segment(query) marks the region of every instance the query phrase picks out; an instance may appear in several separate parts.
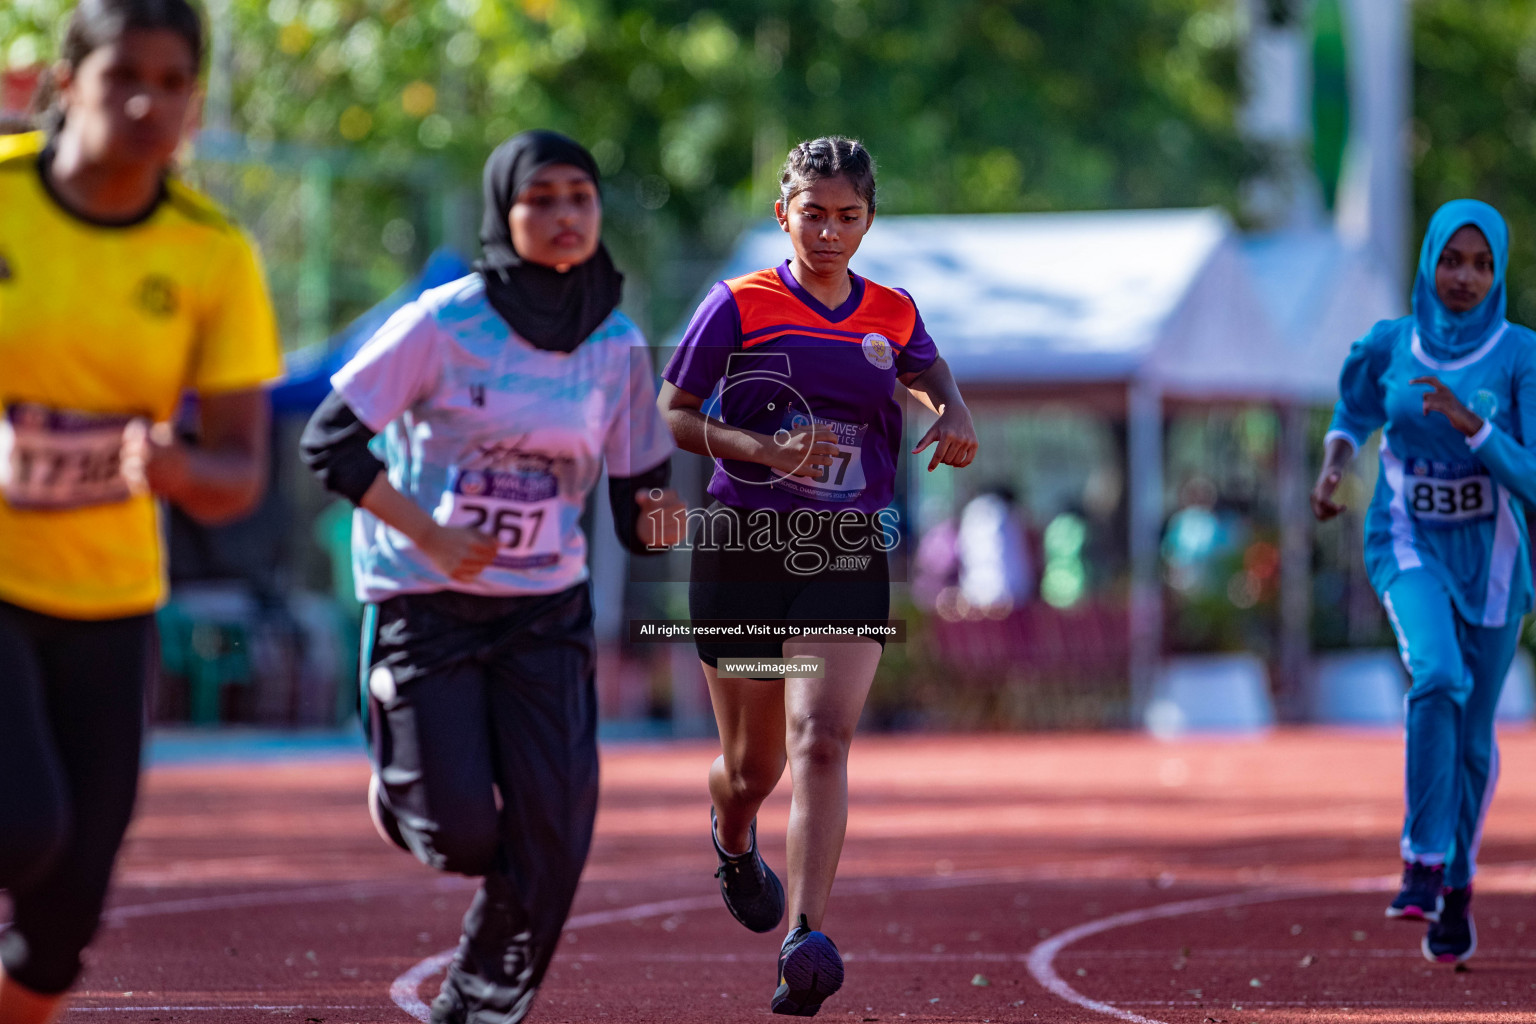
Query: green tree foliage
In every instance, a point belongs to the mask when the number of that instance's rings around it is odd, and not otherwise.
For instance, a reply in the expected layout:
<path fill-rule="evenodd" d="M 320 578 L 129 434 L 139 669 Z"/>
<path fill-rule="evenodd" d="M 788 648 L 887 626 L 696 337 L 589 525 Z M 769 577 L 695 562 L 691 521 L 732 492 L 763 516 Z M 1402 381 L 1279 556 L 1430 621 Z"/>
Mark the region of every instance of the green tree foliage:
<path fill-rule="evenodd" d="M 1536 4 L 1529 0 L 1482 0 L 1472 5 L 1451 0 L 1420 0 L 1414 6 L 1414 99 L 1413 150 L 1416 244 L 1436 208 L 1449 199 L 1472 196 L 1490 202 L 1504 214 L 1510 226 L 1512 244 L 1508 283 L 1510 317 L 1525 324 L 1536 324 Z"/>
<path fill-rule="evenodd" d="M 1318 0 L 1312 10 L 1314 34 L 1312 50 L 1313 75 L 1312 88 L 1313 166 L 1320 185 L 1325 206 L 1333 209 L 1342 168 L 1348 128 L 1348 74 L 1344 24 L 1340 0 Z"/>
<path fill-rule="evenodd" d="M 1236 134 L 1238 24 L 1232 0 L 764 0 L 749 4 L 651 0 L 227 0 L 232 29 L 233 126 L 256 144 L 295 143 L 356 153 L 382 172 L 431 157 L 441 169 L 440 187 L 470 190 L 458 237 L 472 232 L 479 166 L 491 146 L 523 127 L 548 126 L 568 131 L 590 144 L 606 175 L 610 236 L 644 303 L 651 330 L 669 328 L 747 220 L 768 214 L 776 172 L 789 146 L 799 138 L 834 132 L 862 137 L 880 162 L 882 202 L 890 212 L 998 211 L 1220 204 L 1236 209 L 1239 184 L 1253 161 Z M 16 0 L 0 12 L 0 55 L 43 58 L 50 54 L 68 0 Z M 337 224 L 333 232 L 377 240 L 384 226 L 363 222 Z"/>

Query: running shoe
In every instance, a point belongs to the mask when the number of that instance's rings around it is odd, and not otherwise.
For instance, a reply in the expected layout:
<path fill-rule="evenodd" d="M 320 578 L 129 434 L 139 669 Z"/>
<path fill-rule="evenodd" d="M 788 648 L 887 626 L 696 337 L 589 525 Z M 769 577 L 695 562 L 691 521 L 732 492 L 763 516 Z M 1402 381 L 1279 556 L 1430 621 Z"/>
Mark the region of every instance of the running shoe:
<path fill-rule="evenodd" d="M 466 1024 L 469 1012 L 469 1007 L 464 995 L 459 988 L 455 967 L 451 965 L 439 992 L 430 1005 L 429 1024 Z"/>
<path fill-rule="evenodd" d="M 384 804 L 379 777 L 375 774 L 370 777 L 368 792 L 368 811 L 376 831 L 382 839 L 407 852 L 411 852 L 401 832 L 396 815 Z"/>
<path fill-rule="evenodd" d="M 817 1014 L 823 1002 L 841 987 L 844 977 L 844 965 L 834 942 L 823 933 L 809 928 L 804 914 L 785 940 L 778 961 L 778 985 L 771 1002 L 771 1011 L 776 1014 L 810 1017 Z"/>
<path fill-rule="evenodd" d="M 522 923 L 523 915 L 504 877 L 487 875 L 464 918 L 465 932 L 447 968 L 441 990 L 431 1005 L 430 1024 L 485 1024 L 523 1021 L 539 989 L 532 981 L 539 948 Z"/>
<path fill-rule="evenodd" d="M 1429 865 L 1405 861 L 1400 892 L 1384 913 L 1387 918 L 1434 922 L 1439 920 L 1443 901 L 1443 885 L 1444 869 L 1442 865 Z"/>
<path fill-rule="evenodd" d="M 716 829 L 716 813 L 711 807 L 712 840 L 719 864 L 715 873 L 727 908 L 737 920 L 752 931 L 760 933 L 772 931 L 782 921 L 785 910 L 785 894 L 780 881 L 759 855 L 754 821 L 749 831 L 749 848 L 744 854 L 732 855 L 725 852 L 719 841 Z"/>
<path fill-rule="evenodd" d="M 1475 953 L 1477 945 L 1476 930 L 1470 910 L 1471 885 L 1464 888 L 1446 888 L 1443 895 L 1443 907 L 1438 921 L 1431 924 L 1421 944 L 1423 955 L 1432 962 L 1452 964 L 1465 962 Z"/>
<path fill-rule="evenodd" d="M 495 968 L 472 962 L 462 966 L 457 959 L 449 967 L 439 994 L 432 1000 L 428 1021 L 432 1024 L 468 1024 L 493 1021 L 521 1021 L 525 1018 L 538 989 L 526 984 L 526 977 L 509 977 L 495 973 Z M 472 969 L 478 969 L 493 976 L 471 973 Z"/>

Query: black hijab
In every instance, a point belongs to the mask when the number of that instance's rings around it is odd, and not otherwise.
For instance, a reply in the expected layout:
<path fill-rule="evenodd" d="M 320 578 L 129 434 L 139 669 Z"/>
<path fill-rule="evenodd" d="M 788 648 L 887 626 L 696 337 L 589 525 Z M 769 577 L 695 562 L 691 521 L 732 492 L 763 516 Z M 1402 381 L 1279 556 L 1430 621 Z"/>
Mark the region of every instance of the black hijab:
<path fill-rule="evenodd" d="M 620 302 L 623 279 L 601 241 L 592 258 L 563 272 L 524 260 L 515 250 L 507 219 L 517 196 L 539 170 L 554 164 L 570 164 L 586 172 L 597 186 L 600 175 L 592 155 L 578 143 L 559 133 L 543 130 L 522 132 L 499 145 L 486 162 L 483 174 L 484 211 L 480 235 L 484 256 L 473 267 L 485 279 L 487 300 L 518 335 L 541 349 L 571 352 L 604 321 Z"/>

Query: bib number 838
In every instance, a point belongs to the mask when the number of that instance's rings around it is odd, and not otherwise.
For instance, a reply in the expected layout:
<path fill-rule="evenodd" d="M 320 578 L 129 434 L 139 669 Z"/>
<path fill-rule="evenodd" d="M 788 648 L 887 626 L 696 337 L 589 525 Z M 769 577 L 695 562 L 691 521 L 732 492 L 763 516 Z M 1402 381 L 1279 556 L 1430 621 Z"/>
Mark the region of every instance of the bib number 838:
<path fill-rule="evenodd" d="M 1409 505 L 1416 518 L 1444 522 L 1474 519 L 1489 515 L 1494 512 L 1489 477 L 1474 477 L 1458 480 L 1416 480 L 1408 488 Z"/>

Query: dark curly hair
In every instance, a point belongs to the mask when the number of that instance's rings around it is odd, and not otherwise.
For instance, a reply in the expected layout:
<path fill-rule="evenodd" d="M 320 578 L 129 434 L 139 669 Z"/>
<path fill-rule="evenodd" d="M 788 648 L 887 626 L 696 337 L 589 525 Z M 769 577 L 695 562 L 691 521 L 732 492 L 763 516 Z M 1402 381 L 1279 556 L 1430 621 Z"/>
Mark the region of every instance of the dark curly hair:
<path fill-rule="evenodd" d="M 840 177 L 846 179 L 873 212 L 876 206 L 876 186 L 874 160 L 860 141 L 840 136 L 826 136 L 801 142 L 789 153 L 780 175 L 780 202 L 787 208 L 794 197 L 819 181 Z"/>

